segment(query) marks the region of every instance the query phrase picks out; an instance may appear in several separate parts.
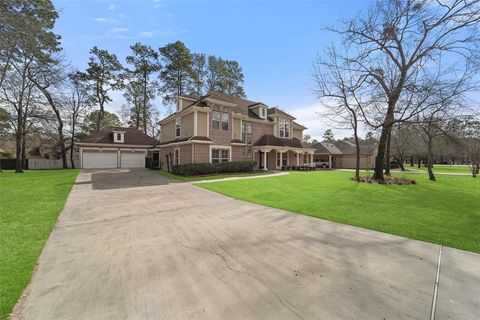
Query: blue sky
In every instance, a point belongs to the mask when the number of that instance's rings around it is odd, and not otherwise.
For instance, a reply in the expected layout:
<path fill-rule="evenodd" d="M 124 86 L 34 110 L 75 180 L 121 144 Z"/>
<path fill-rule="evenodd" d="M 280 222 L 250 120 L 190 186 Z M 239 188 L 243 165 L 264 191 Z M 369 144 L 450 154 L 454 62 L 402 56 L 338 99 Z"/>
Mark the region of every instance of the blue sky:
<path fill-rule="evenodd" d="M 190 1 L 136 0 L 113 1 L 93 0 L 86 1 L 74 0 L 54 0 L 54 4 L 60 14 L 55 31 L 61 35 L 66 57 L 74 67 L 85 69 L 91 47 L 96 46 L 116 54 L 123 63 L 132 43 L 141 42 L 156 48 L 177 40 L 183 41 L 192 52 L 201 52 L 239 61 L 244 70 L 246 95 L 249 99 L 280 107 L 297 117 L 299 121 L 308 127 L 307 133 L 319 138 L 327 127 L 315 112 L 318 108 L 315 97 L 312 92 L 311 63 L 317 53 L 339 39 L 322 28 L 336 24 L 343 18 L 351 17 L 368 5 L 368 1 L 326 1 Z M 118 112 L 123 102 L 121 93 L 114 93 L 107 110 Z M 165 109 L 158 100 L 157 105 L 165 116 Z M 338 136 L 350 135 L 350 132 L 337 132 Z"/>

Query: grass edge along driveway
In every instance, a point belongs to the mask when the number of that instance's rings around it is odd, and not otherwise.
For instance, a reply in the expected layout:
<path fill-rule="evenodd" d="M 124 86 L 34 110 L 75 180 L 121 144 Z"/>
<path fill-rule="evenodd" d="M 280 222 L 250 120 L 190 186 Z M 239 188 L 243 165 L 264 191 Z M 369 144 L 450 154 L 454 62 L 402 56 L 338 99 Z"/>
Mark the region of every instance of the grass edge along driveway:
<path fill-rule="evenodd" d="M 0 201 L 1 205 L 0 224 L 0 319 L 6 319 L 25 288 L 29 282 L 38 257 L 46 242 L 51 232 L 59 214 L 63 208 L 79 170 L 68 170 L 27 170 L 23 173 L 17 175 L 12 171 L 3 171 L 0 175 Z"/>
<path fill-rule="evenodd" d="M 324 219 L 424 241 L 445 245 L 451 247 L 480 253 L 480 190 L 480 179 L 464 176 L 439 176 L 437 182 L 430 182 L 425 174 L 407 174 L 403 176 L 417 180 L 417 185 L 399 185 L 358 184 L 350 180 L 352 172 L 333 171 L 317 172 L 292 172 L 288 175 L 263 179 L 244 180 L 217 182 L 198 185 L 204 188 L 242 200 Z"/>

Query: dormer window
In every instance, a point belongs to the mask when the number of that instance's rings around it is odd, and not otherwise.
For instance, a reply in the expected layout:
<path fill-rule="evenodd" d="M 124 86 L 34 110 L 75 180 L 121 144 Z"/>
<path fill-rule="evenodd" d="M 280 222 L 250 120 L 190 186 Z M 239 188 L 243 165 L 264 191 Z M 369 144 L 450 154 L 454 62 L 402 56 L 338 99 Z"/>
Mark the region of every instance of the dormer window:
<path fill-rule="evenodd" d="M 267 117 L 266 114 L 266 108 L 260 108 L 261 115 L 262 116 L 260 117 L 265 119 Z"/>
<path fill-rule="evenodd" d="M 124 132 L 122 131 L 113 131 L 113 137 L 114 143 L 124 143 Z"/>

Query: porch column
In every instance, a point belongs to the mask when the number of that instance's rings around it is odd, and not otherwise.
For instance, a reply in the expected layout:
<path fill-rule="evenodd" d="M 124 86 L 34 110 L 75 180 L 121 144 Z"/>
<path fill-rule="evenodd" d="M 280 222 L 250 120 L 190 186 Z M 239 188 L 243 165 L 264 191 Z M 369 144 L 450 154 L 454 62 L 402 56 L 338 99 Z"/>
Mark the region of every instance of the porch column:
<path fill-rule="evenodd" d="M 313 154 L 310 154 L 310 164 L 314 163 L 313 162 Z"/>
<path fill-rule="evenodd" d="M 331 170 L 332 166 L 332 157 L 333 156 L 329 155 L 329 167 Z"/>
<path fill-rule="evenodd" d="M 267 166 L 268 160 L 267 156 L 267 152 L 265 150 L 264 155 L 264 171 L 267 171 L 268 170 Z"/>
<path fill-rule="evenodd" d="M 283 164 L 283 152 L 280 152 L 280 170 L 282 168 Z"/>
<path fill-rule="evenodd" d="M 296 158 L 297 166 L 299 166 L 299 153 L 296 153 Z"/>

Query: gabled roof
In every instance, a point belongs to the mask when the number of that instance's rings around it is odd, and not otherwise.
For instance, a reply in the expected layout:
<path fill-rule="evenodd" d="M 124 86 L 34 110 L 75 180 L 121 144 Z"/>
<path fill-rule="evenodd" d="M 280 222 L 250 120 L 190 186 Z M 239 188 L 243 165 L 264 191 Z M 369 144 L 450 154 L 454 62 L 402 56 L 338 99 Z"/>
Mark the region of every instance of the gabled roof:
<path fill-rule="evenodd" d="M 225 102 L 229 104 L 229 108 L 233 110 L 236 113 L 253 118 L 258 119 L 262 119 L 256 115 L 250 108 L 256 106 L 261 105 L 268 108 L 267 112 L 268 116 L 276 114 L 278 115 L 282 115 L 289 118 L 294 119 L 294 117 L 281 110 L 277 108 L 269 108 L 263 103 L 225 94 L 219 92 L 213 91 L 200 97 L 193 102 L 189 105 L 183 108 L 182 110 L 188 109 L 190 107 L 194 106 L 207 107 L 206 100 L 211 99 Z M 194 95 L 181 95 L 190 98 L 194 98 Z M 166 118 L 169 118 L 177 113 L 174 113 Z"/>
<path fill-rule="evenodd" d="M 340 150 L 341 150 L 343 154 L 350 154 L 348 155 L 356 154 L 356 147 L 355 143 L 348 141 L 343 140 L 339 140 L 335 142 L 336 147 Z M 360 154 L 371 154 L 375 153 L 376 148 L 375 144 L 364 143 L 360 143 Z"/>
<path fill-rule="evenodd" d="M 115 143 L 115 145 L 125 144 L 128 145 L 154 145 L 158 143 L 156 139 L 151 137 L 147 135 L 141 131 L 134 128 L 122 127 L 106 127 L 97 132 L 86 137 L 81 140 L 80 143 L 114 144 L 113 139 L 113 132 L 118 131 L 124 131 L 124 143 Z"/>
<path fill-rule="evenodd" d="M 313 145 L 312 148 L 316 149 L 316 152 L 314 153 L 321 154 L 326 154 L 339 155 L 343 154 L 342 151 L 337 148 L 333 143 L 327 142 L 320 142 L 318 143 Z"/>
<path fill-rule="evenodd" d="M 312 148 L 316 149 L 315 153 L 320 154 L 340 155 L 344 154 L 347 155 L 351 155 L 356 154 L 356 148 L 355 144 L 349 141 L 340 140 L 338 141 L 324 141 L 313 145 Z M 360 143 L 360 154 L 369 155 L 375 153 L 376 148 L 376 144 Z"/>
<path fill-rule="evenodd" d="M 300 148 L 304 148 L 299 140 L 295 138 L 289 139 L 287 139 L 276 137 L 270 134 L 265 134 L 256 141 L 253 145 L 254 146 L 276 146 L 283 147 Z"/>
<path fill-rule="evenodd" d="M 267 113 L 268 113 L 269 116 L 273 116 L 276 115 L 286 117 L 291 119 L 295 119 L 294 117 L 290 115 L 276 107 L 271 107 L 273 108 L 269 108 Z"/>

